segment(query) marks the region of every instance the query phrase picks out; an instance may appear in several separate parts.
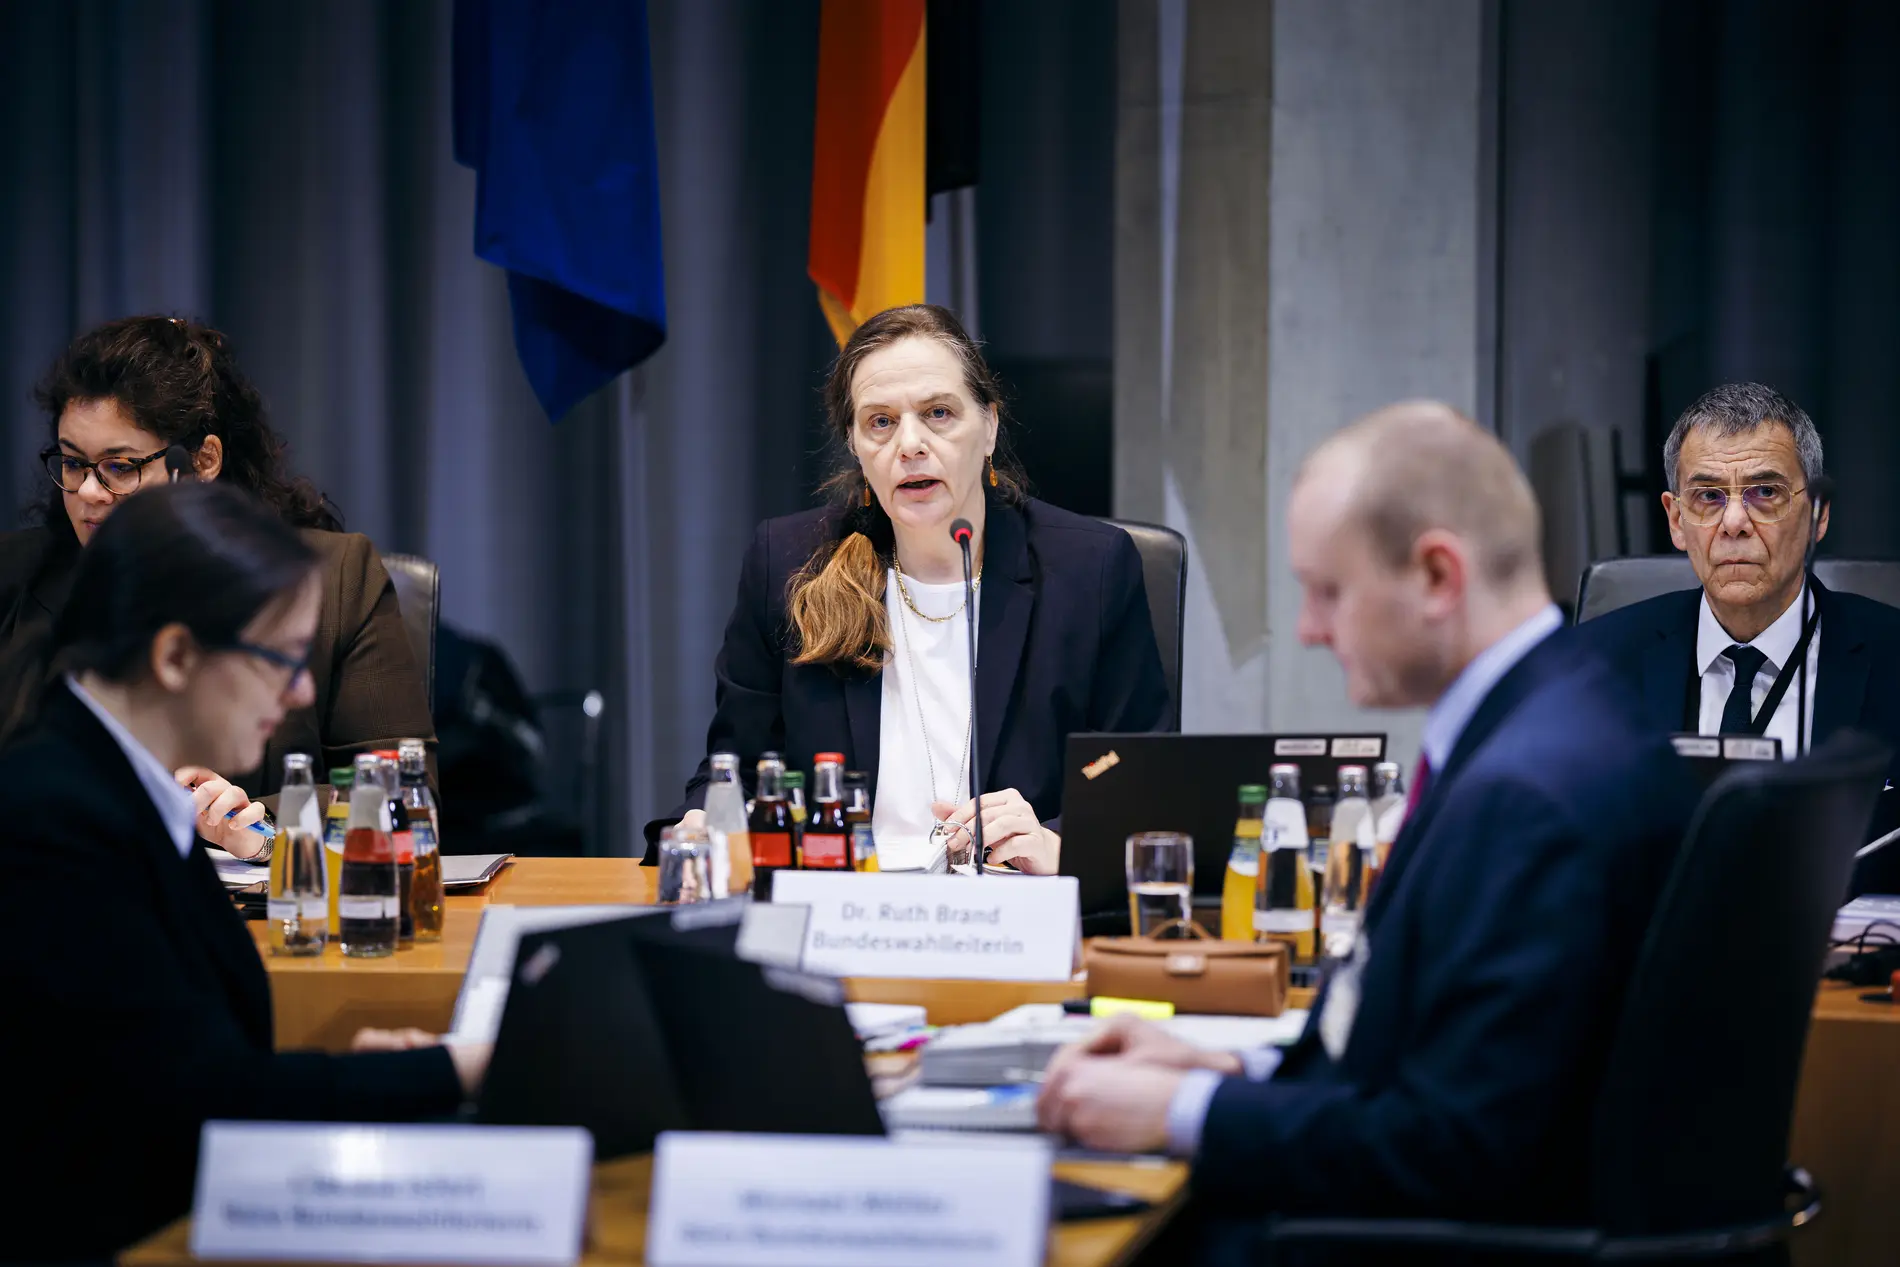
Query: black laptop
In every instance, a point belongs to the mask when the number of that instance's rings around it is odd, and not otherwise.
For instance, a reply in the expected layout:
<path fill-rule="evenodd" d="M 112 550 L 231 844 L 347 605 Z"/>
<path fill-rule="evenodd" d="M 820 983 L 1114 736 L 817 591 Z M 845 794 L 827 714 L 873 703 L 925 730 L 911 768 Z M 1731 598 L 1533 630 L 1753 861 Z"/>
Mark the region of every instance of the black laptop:
<path fill-rule="evenodd" d="M 1067 742 L 1062 821 L 1061 873 L 1076 876 L 1083 916 L 1127 915 L 1125 842 L 1128 836 L 1143 831 L 1176 831 L 1191 835 L 1195 845 L 1195 894 L 1218 897 L 1231 847 L 1240 786 L 1267 783 L 1273 763 L 1297 764 L 1304 793 L 1321 784 L 1335 788 L 1340 764 L 1372 765 L 1386 759 L 1386 735 L 1378 733 L 1250 735 L 1072 734 Z"/>
<path fill-rule="evenodd" d="M 593 1135 L 596 1158 L 605 1159 L 650 1150 L 658 1133 L 690 1126 L 670 1052 L 664 1043 L 633 929 L 655 933 L 666 920 L 646 915 L 521 935 L 510 987 L 474 1117 L 483 1124 L 582 1126 Z"/>
<path fill-rule="evenodd" d="M 594 1134 L 597 1158 L 649 1150 L 660 1131 L 682 1129 L 807 1134 L 883 1135 L 885 1131 L 838 980 L 738 958 L 736 923 L 699 921 L 685 908 L 670 918 L 642 917 L 525 935 L 477 1119 L 488 1123 L 581 1125 Z M 1116 1216 L 1144 1208 L 1138 1197 L 1052 1179 L 1052 1211 L 1061 1219 Z"/>

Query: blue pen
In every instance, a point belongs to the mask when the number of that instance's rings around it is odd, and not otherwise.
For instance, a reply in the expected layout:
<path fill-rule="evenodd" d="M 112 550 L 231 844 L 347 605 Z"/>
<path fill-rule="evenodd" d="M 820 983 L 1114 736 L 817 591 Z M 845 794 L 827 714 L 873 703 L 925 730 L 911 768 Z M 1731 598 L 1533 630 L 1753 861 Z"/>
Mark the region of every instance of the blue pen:
<path fill-rule="evenodd" d="M 266 818 L 247 825 L 247 829 L 267 838 L 274 840 L 276 832 L 275 827 Z M 227 820 L 236 816 L 242 810 L 233 810 L 227 814 Z"/>

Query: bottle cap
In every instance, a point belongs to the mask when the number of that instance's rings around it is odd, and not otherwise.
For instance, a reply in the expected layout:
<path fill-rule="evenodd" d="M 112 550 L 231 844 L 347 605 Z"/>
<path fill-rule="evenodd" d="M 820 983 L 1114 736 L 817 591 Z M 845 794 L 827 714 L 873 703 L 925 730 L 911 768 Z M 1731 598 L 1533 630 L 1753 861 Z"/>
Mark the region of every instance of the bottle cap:
<path fill-rule="evenodd" d="M 334 787 L 344 787 L 353 783 L 354 775 L 354 768 L 345 766 L 332 768 L 329 772 L 329 782 Z"/>
<path fill-rule="evenodd" d="M 1240 786 L 1238 799 L 1244 803 L 1264 802 L 1268 797 L 1268 790 L 1265 785 L 1253 784 Z"/>
<path fill-rule="evenodd" d="M 835 752 L 822 752 L 815 755 L 814 765 L 830 764 L 843 765 L 845 759 L 843 754 Z"/>
<path fill-rule="evenodd" d="M 1270 766 L 1270 775 L 1276 777 L 1284 775 L 1298 775 L 1299 767 L 1293 763 L 1275 763 Z"/>
<path fill-rule="evenodd" d="M 786 786 L 800 788 L 804 787 L 804 772 L 796 770 L 789 770 L 785 773 L 784 780 Z"/>

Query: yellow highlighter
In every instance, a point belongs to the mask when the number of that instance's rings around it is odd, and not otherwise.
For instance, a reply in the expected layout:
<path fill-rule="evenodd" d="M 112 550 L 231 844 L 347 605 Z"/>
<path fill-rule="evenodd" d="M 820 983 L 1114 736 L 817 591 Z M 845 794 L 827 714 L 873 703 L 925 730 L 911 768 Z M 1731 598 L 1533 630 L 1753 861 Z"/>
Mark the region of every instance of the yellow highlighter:
<path fill-rule="evenodd" d="M 1065 1000 L 1063 1006 L 1065 1013 L 1084 1014 L 1100 1018 L 1129 1013 L 1142 1019 L 1163 1020 L 1175 1015 L 1175 1006 L 1168 1002 L 1100 996 Z"/>

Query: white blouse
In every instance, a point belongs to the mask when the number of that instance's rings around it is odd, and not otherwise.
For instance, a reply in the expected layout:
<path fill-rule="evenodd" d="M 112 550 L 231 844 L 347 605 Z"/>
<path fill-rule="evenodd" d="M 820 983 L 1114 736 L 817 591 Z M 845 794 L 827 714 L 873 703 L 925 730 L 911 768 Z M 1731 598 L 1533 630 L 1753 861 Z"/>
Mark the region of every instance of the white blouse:
<path fill-rule="evenodd" d="M 920 869 L 930 863 L 933 800 L 960 805 L 969 799 L 970 773 L 967 760 L 971 707 L 969 646 L 962 583 L 924 584 L 906 576 L 904 585 L 917 609 L 931 617 L 955 616 L 941 621 L 925 620 L 909 609 L 899 591 L 894 569 L 887 569 L 886 601 L 894 649 L 882 672 L 879 764 L 873 804 L 873 830 L 882 870 Z"/>

